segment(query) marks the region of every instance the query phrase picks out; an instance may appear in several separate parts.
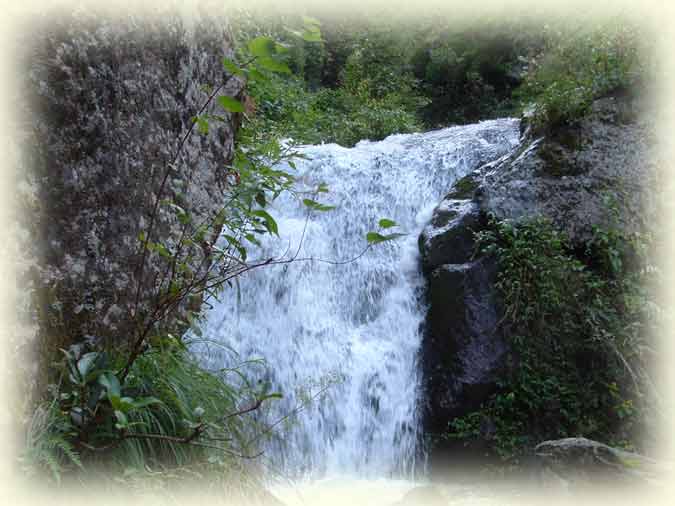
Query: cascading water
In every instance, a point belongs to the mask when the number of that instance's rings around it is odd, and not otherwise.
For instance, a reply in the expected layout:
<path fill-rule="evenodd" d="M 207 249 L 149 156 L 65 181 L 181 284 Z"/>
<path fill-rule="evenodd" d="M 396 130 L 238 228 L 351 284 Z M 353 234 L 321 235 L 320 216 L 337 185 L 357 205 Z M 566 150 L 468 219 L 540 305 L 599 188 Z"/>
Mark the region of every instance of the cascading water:
<path fill-rule="evenodd" d="M 306 146 L 300 150 L 311 159 L 296 161 L 299 191 L 313 189 L 323 182 L 331 189 L 320 201 L 337 207 L 328 213 L 313 212 L 307 220 L 307 208 L 289 196 L 279 197 L 269 210 L 279 224 L 280 238 L 269 237 L 252 257 L 265 258 L 297 254 L 297 259 L 308 258 L 339 261 L 355 257 L 366 247 L 365 232 L 377 229 L 378 218 L 390 218 L 400 225 L 392 231 L 408 233 L 397 240 L 376 245 L 354 261 L 339 265 L 316 261 L 300 260 L 284 265 L 271 265 L 242 276 L 239 295 L 227 294 L 209 312 L 203 334 L 237 352 L 203 352 L 209 365 L 226 367 L 250 358 L 264 358 L 267 367 L 259 376 L 285 395 L 273 404 L 271 419 L 280 418 L 302 405 L 287 428 L 281 423 L 276 429 L 280 436 L 266 443 L 266 453 L 286 475 L 315 477 L 345 475 L 372 478 L 398 476 L 409 477 L 420 468 L 420 437 L 418 426 L 419 373 L 416 363 L 425 311 L 420 296 L 424 281 L 418 269 L 417 237 L 437 204 L 455 179 L 510 151 L 518 142 L 518 120 L 502 119 L 419 134 L 395 135 L 379 142 L 363 141 L 350 150 L 336 145 Z M 306 396 L 323 390 L 321 398 L 306 404 Z"/>

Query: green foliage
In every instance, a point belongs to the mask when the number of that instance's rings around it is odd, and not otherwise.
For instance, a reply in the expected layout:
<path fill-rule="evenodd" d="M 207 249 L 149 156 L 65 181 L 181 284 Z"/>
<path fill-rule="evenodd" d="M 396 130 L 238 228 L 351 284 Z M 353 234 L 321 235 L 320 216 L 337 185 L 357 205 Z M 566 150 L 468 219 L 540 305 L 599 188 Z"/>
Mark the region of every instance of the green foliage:
<path fill-rule="evenodd" d="M 641 236 L 629 237 L 613 228 L 606 230 L 598 229 L 581 258 L 564 235 L 543 219 L 515 226 L 509 222 L 492 222 L 490 229 L 478 233 L 477 238 L 481 253 L 495 255 L 500 268 L 496 285 L 504 304 L 503 326 L 512 347 L 506 370 L 499 383 L 499 391 L 477 411 L 450 422 L 448 438 L 479 438 L 483 422 L 488 419 L 495 427 L 492 443 L 494 449 L 503 459 L 515 459 L 542 440 L 564 437 L 582 436 L 618 444 L 636 440 L 636 430 L 649 414 L 643 393 L 647 380 L 639 351 L 648 339 L 643 325 L 646 312 L 653 304 L 652 297 L 645 285 L 654 269 L 645 269 L 650 262 L 644 255 L 649 238 Z"/>
<path fill-rule="evenodd" d="M 546 27 L 542 34 L 543 40 L 542 47 L 531 56 L 529 72 L 523 86 L 514 94 L 526 108 L 534 101 L 533 125 L 540 128 L 553 128 L 563 125 L 575 123 L 589 113 L 592 101 L 616 90 L 627 90 L 635 87 L 646 71 L 645 55 L 638 53 L 640 35 L 636 29 L 626 24 L 606 24 L 601 26 L 571 30 L 562 28 L 554 29 Z"/>
<path fill-rule="evenodd" d="M 181 340 L 170 335 L 152 339 L 146 351 L 135 361 L 129 374 L 121 381 L 119 371 L 126 357 L 96 351 L 84 353 L 81 344 L 64 352 L 64 359 L 58 365 L 64 382 L 51 386 L 52 401 L 35 411 L 21 463 L 29 474 L 37 474 L 46 469 L 58 483 L 64 473 L 77 469 L 90 474 L 127 473 L 131 467 L 139 471 L 181 467 L 200 463 L 207 468 L 216 461 L 231 464 L 233 459 L 254 452 L 249 441 L 256 432 L 255 422 L 239 411 L 243 402 L 251 405 L 281 396 L 269 391 L 267 385 L 245 383 L 239 388 L 232 387 L 234 378 L 245 378 L 245 370 L 238 368 L 212 372 L 203 368 Z"/>
<path fill-rule="evenodd" d="M 34 474 L 47 469 L 57 482 L 65 472 L 78 468 L 85 474 L 100 474 L 124 480 L 126 476 L 196 466 L 223 474 L 241 467 L 235 461 L 254 456 L 255 443 L 271 431 L 259 431 L 248 413 L 263 408 L 262 403 L 282 396 L 263 383 L 251 384 L 240 367 L 211 372 L 198 363 L 186 343 L 165 331 L 167 316 L 180 306 L 192 307 L 205 296 L 217 297 L 221 288 L 249 269 L 270 263 L 273 258 L 247 263 L 247 244 L 259 244 L 259 235 L 279 235 L 278 224 L 270 212 L 270 204 L 283 193 L 290 192 L 311 212 L 325 212 L 335 208 L 316 201 L 316 196 L 329 190 L 322 182 L 308 199 L 294 189 L 295 178 L 289 171 L 279 169 L 283 161 L 292 170 L 295 159 L 303 157 L 291 143 L 280 144 L 278 138 L 245 124 L 232 163 L 223 170 L 223 207 L 211 216 L 195 218 L 188 199 L 186 184 L 177 179 L 171 192 L 165 191 L 172 167 L 166 168 L 148 228 L 138 234 L 142 255 L 138 278 L 143 279 L 143 267 L 150 258 L 163 274 L 154 280 L 156 295 L 151 312 L 138 314 L 138 333 L 130 337 L 128 346 L 112 349 L 104 344 L 70 346 L 54 369 L 61 382 L 51 387 L 49 404 L 36 412 L 22 462 L 25 470 Z M 240 63 L 225 58 L 222 64 L 229 75 L 246 76 L 251 84 L 263 88 L 278 74 L 290 73 L 287 63 L 290 47 L 263 34 L 252 38 L 239 53 Z M 246 113 L 247 105 L 237 98 L 220 94 L 230 76 L 216 88 L 205 87 L 208 98 L 179 144 L 174 165 L 187 138 L 196 129 L 200 135 L 212 135 L 212 126 L 231 121 L 230 113 Z M 319 24 L 309 17 L 300 38 L 304 41 L 320 41 Z M 159 239 L 156 225 L 161 219 L 179 223 L 178 233 Z M 188 309 L 184 328 L 192 327 L 198 336 L 198 312 Z M 366 243 L 362 255 L 376 242 L 388 241 L 402 234 L 379 235 Z M 396 225 L 392 220 L 380 220 L 382 229 Z"/>
<path fill-rule="evenodd" d="M 366 239 L 369 246 L 381 243 L 390 241 L 406 235 L 405 233 L 393 233 L 384 235 L 378 232 L 371 231 L 366 234 Z M 385 218 L 378 220 L 378 226 L 381 231 L 394 227 L 399 226 L 395 221 Z"/>
<path fill-rule="evenodd" d="M 346 146 L 352 146 L 362 139 L 380 140 L 393 133 L 407 133 L 422 130 L 422 124 L 417 118 L 414 111 L 405 107 L 399 94 L 391 94 L 378 98 L 369 97 L 363 90 L 361 95 L 353 94 L 344 89 L 322 89 L 316 92 L 308 92 L 301 81 L 296 78 L 276 76 L 267 81 L 251 83 L 249 91 L 257 106 L 257 114 L 247 126 L 247 130 L 254 130 L 256 135 L 275 135 L 289 137 L 298 143 L 309 144 L 318 144 L 326 142 L 333 142 Z"/>
<path fill-rule="evenodd" d="M 58 401 L 56 397 L 50 402 L 44 404 L 35 409 L 26 432 L 26 440 L 19 458 L 20 467 L 27 477 L 32 478 L 46 473 L 55 483 L 60 483 L 63 474 L 75 468 L 83 469 L 80 457 L 67 435 L 73 431 L 73 427 L 69 419 L 65 418 L 59 410 Z"/>
<path fill-rule="evenodd" d="M 642 37 L 634 27 L 621 22 L 569 27 L 559 24 L 552 28 L 516 18 L 506 21 L 500 17 L 485 17 L 464 25 L 439 19 L 365 21 L 346 16 L 323 21 L 321 25 L 321 43 L 295 46 L 288 54 L 288 64 L 296 73 L 296 79 L 275 78 L 265 87 L 252 86 L 251 90 L 263 118 L 255 127 L 267 130 L 274 124 L 287 135 L 303 143 L 335 142 L 349 147 L 362 139 L 378 140 L 389 135 L 516 114 L 523 109 L 535 106 L 535 125 L 554 127 L 576 121 L 587 113 L 592 100 L 614 90 L 633 87 L 645 74 L 644 55 L 637 53 Z M 271 18 L 256 27 L 257 33 L 264 30 L 282 37 L 298 32 Z"/>
<path fill-rule="evenodd" d="M 245 129 L 259 136 L 273 135 L 291 138 L 300 143 L 311 144 L 330 142 L 351 146 L 363 139 L 379 140 L 391 134 L 419 131 L 423 126 L 415 112 L 428 102 L 416 91 L 417 83 L 398 48 L 403 39 L 394 37 L 390 31 L 341 25 L 337 30 L 334 22 L 327 25 L 328 35 L 323 39 L 325 25 L 312 18 L 304 18 L 303 28 L 305 36 L 297 30 L 278 24 L 277 20 L 267 20 L 254 27 L 240 27 L 242 34 L 266 32 L 282 39 L 291 36 L 302 39 L 303 43 L 293 45 L 287 55 L 288 66 L 296 72 L 295 76 L 273 75 L 251 82 L 248 91 L 256 105 L 256 115 Z M 334 66 L 337 58 L 339 66 Z"/>
<path fill-rule="evenodd" d="M 536 32 L 531 26 L 525 27 L 515 21 L 506 22 L 502 19 L 483 19 L 469 26 L 437 23 L 428 35 L 420 40 L 412 60 L 416 77 L 422 82 L 422 89 L 431 102 L 421 112 L 426 123 L 432 126 L 472 122 L 484 119 L 510 115 L 516 111 L 511 95 L 520 83 L 521 60 L 527 49 L 533 42 Z"/>

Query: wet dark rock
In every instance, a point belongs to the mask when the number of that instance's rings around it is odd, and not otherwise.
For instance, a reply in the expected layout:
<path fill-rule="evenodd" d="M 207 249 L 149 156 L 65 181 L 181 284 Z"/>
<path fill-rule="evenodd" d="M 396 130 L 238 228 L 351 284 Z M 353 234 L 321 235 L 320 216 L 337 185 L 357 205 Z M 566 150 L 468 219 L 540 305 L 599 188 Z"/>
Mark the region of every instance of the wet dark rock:
<path fill-rule="evenodd" d="M 472 256 L 474 248 L 474 240 L 473 235 L 480 227 L 481 218 L 478 205 L 470 200 L 446 199 L 436 209 L 430 224 L 424 229 L 419 239 L 420 250 L 423 258 L 423 265 L 426 270 L 433 269 L 443 264 L 464 262 Z"/>
<path fill-rule="evenodd" d="M 496 381 L 503 364 L 506 347 L 498 331 L 498 305 L 494 288 L 495 264 L 490 258 L 483 259 L 463 264 L 445 264 L 434 269 L 428 277 L 428 294 L 429 310 L 423 346 L 423 367 L 428 405 L 429 429 L 441 431 L 445 429 L 448 421 L 476 409 L 487 396 L 494 391 Z"/>

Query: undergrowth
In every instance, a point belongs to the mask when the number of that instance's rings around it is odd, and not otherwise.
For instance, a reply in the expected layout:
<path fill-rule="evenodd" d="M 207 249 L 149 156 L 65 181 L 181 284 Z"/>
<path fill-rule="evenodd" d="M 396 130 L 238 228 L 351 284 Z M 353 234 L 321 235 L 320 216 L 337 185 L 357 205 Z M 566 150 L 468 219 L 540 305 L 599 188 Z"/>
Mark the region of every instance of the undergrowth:
<path fill-rule="evenodd" d="M 616 228 L 604 229 L 596 228 L 594 237 L 581 251 L 547 221 L 540 219 L 518 225 L 492 220 L 490 228 L 477 234 L 478 248 L 482 254 L 495 255 L 499 268 L 496 287 L 504 304 L 502 327 L 510 345 L 505 371 L 498 383 L 498 391 L 478 410 L 450 422 L 447 437 L 454 439 L 480 438 L 488 441 L 491 448 L 505 462 L 515 464 L 539 442 L 549 439 L 582 436 L 630 449 L 640 449 L 642 428 L 657 416 L 645 352 L 651 350 L 650 337 L 656 322 L 654 296 L 650 288 L 658 272 L 648 255 L 651 238 L 640 234 L 626 235 Z"/>
<path fill-rule="evenodd" d="M 28 476 L 43 476 L 54 482 L 129 478 L 143 476 L 175 477 L 181 474 L 188 478 L 208 476 L 211 482 L 229 480 L 236 474 L 240 486 L 246 481 L 255 489 L 256 473 L 251 472 L 257 464 L 252 457 L 257 456 L 256 444 L 250 442 L 259 431 L 254 417 L 242 409 L 242 405 L 253 405 L 261 399 L 277 397 L 257 385 L 235 386 L 234 375 L 244 376 L 244 371 L 232 368 L 220 371 L 211 371 L 204 368 L 179 339 L 170 336 L 155 340 L 134 364 L 123 386 L 109 385 L 111 371 L 123 364 L 124 357 L 104 352 L 86 352 L 81 345 L 67 350 L 64 359 L 56 365 L 61 374 L 61 383 L 50 385 L 51 399 L 35 410 L 28 432 L 20 465 Z"/>

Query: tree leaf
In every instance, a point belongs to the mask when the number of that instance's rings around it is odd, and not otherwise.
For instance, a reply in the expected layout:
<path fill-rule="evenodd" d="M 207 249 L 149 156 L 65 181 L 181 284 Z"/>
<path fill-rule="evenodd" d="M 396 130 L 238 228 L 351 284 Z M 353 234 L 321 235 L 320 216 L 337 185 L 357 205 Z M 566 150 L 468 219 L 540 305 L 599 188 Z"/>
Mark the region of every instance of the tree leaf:
<path fill-rule="evenodd" d="M 267 81 L 268 79 L 267 77 L 258 70 L 254 68 L 248 70 L 248 76 L 250 80 L 255 81 Z"/>
<path fill-rule="evenodd" d="M 384 229 L 389 228 L 396 226 L 398 225 L 395 221 L 388 219 L 384 218 L 378 221 L 378 223 L 380 227 Z"/>
<path fill-rule="evenodd" d="M 244 105 L 239 101 L 231 97 L 225 95 L 217 97 L 218 103 L 226 110 L 232 112 L 244 112 Z"/>
<path fill-rule="evenodd" d="M 122 411 L 118 410 L 114 410 L 114 412 L 115 416 L 118 421 L 115 426 L 119 429 L 126 428 L 128 425 L 128 420 L 126 416 Z"/>
<path fill-rule="evenodd" d="M 290 68 L 284 63 L 273 58 L 269 57 L 262 57 L 257 60 L 257 64 L 261 67 L 267 70 L 274 72 L 285 73 L 290 74 L 291 72 Z"/>
<path fill-rule="evenodd" d="M 77 369 L 80 376 L 83 380 L 87 376 L 95 362 L 98 357 L 99 353 L 97 352 L 90 352 L 85 354 L 78 360 L 77 365 Z"/>
<path fill-rule="evenodd" d="M 284 396 L 280 393 L 278 392 L 274 392 L 272 393 L 266 394 L 259 399 L 259 400 L 276 399 L 282 399 L 283 397 Z"/>
<path fill-rule="evenodd" d="M 253 39 L 248 42 L 248 48 L 252 55 L 256 57 L 268 57 L 275 53 L 275 43 L 272 39 L 268 37 L 261 36 Z"/>
<path fill-rule="evenodd" d="M 243 70 L 237 65 L 232 61 L 226 58 L 223 58 L 222 61 L 224 67 L 230 74 L 235 75 L 243 75 Z"/>
<path fill-rule="evenodd" d="M 223 236 L 228 242 L 231 245 L 237 250 L 240 256 L 242 261 L 245 262 L 247 258 L 247 252 L 239 240 L 232 236 L 223 233 Z"/>
<path fill-rule="evenodd" d="M 262 245 L 261 244 L 259 240 L 252 234 L 246 234 L 245 237 L 248 241 L 258 246 Z"/>
<path fill-rule="evenodd" d="M 269 213 L 263 210 L 255 210 L 250 214 L 263 218 L 265 227 L 269 232 L 274 234 L 278 236 L 278 226 L 276 222 Z"/>
<path fill-rule="evenodd" d="M 308 207 L 314 210 L 319 211 L 329 211 L 336 208 L 334 207 L 336 206 L 332 206 L 321 204 L 313 200 L 309 199 L 303 199 L 303 204 Z"/>
<path fill-rule="evenodd" d="M 302 33 L 302 39 L 307 42 L 322 42 L 322 40 L 320 32 L 312 31 L 306 31 Z"/>
<path fill-rule="evenodd" d="M 197 116 L 193 119 L 195 120 L 197 124 L 197 128 L 199 133 L 204 135 L 208 134 L 209 130 L 209 123 L 207 118 L 203 116 Z"/>
<path fill-rule="evenodd" d="M 108 397 L 115 396 L 119 398 L 121 395 L 121 386 L 119 380 L 116 375 L 111 372 L 105 372 L 98 377 L 98 381 L 102 386 L 106 388 Z"/>
<path fill-rule="evenodd" d="M 382 235 L 376 232 L 368 232 L 366 235 L 367 242 L 370 244 L 376 244 L 392 240 L 402 236 L 407 235 L 402 233 L 397 233 L 386 235 Z"/>
<path fill-rule="evenodd" d="M 289 52 L 289 46 L 285 44 L 277 42 L 275 42 L 275 47 L 274 45 L 277 54 L 285 54 Z"/>

